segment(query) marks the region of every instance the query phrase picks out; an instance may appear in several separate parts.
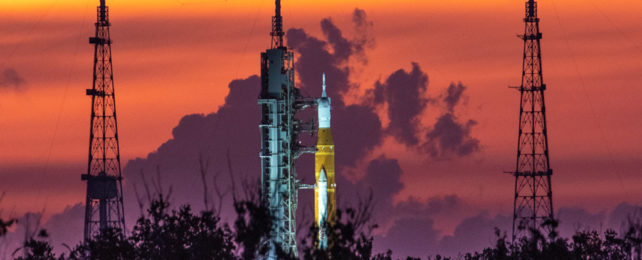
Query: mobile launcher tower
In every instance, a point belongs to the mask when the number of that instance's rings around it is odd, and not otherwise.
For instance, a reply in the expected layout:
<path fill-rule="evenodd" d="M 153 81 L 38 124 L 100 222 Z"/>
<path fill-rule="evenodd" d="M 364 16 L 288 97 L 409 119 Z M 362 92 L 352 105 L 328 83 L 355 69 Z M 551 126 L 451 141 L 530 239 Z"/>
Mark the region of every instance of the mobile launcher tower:
<path fill-rule="evenodd" d="M 273 219 L 272 228 L 269 239 L 269 252 L 268 259 L 277 259 L 277 248 L 286 254 L 297 256 L 296 233 L 296 212 L 298 201 L 298 191 L 300 187 L 295 168 L 295 161 L 302 153 L 314 153 L 316 148 L 301 146 L 299 140 L 299 134 L 306 131 L 310 132 L 314 130 L 311 124 L 306 124 L 295 118 L 296 113 L 317 103 L 314 99 L 302 97 L 298 88 L 294 87 L 294 53 L 288 50 L 283 41 L 284 36 L 280 4 L 280 0 L 276 0 L 275 15 L 272 20 L 271 43 L 271 48 L 261 54 L 261 89 L 258 101 L 262 115 L 260 124 L 261 142 L 260 158 L 261 164 L 261 200 L 268 208 Z"/>

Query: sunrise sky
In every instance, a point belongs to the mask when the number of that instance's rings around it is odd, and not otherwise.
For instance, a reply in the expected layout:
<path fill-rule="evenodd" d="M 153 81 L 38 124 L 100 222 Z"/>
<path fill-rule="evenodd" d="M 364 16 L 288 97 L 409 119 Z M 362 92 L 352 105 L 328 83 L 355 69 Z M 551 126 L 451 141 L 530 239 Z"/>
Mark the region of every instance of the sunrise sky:
<path fill-rule="evenodd" d="M 425 201 L 434 197 L 457 195 L 474 211 L 508 215 L 512 212 L 513 177 L 502 172 L 513 170 L 516 151 L 519 93 L 507 87 L 520 84 L 522 43 L 515 35 L 523 33 L 524 3 L 519 0 L 475 0 L 421 1 L 283 0 L 284 28 L 302 28 L 312 36 L 323 38 L 319 22 L 329 16 L 348 38 L 355 33 L 351 26 L 352 12 L 357 8 L 364 10 L 373 24 L 372 35 L 376 44 L 366 51 L 368 64 L 352 62 L 350 81 L 360 86 L 344 98 L 347 103 L 360 102 L 374 85 L 399 69 L 410 71 L 415 61 L 430 80 L 424 97 L 439 100 L 452 81 L 467 86 L 462 105 L 454 112 L 462 119 L 477 121 L 470 134 L 480 142 L 480 150 L 469 155 L 434 159 L 409 148 L 390 137 L 370 152 L 369 159 L 384 155 L 399 160 L 403 189 L 393 196 L 398 204 L 412 197 Z M 603 1 L 591 0 L 539 1 L 544 80 L 548 86 L 546 96 L 555 207 L 579 207 L 594 213 L 612 210 L 618 203 L 642 204 L 642 57 L 642 2 L 630 0 Z M 0 128 L 0 191 L 6 193 L 0 204 L 1 216 L 20 216 L 29 211 L 44 211 L 46 216 L 57 214 L 68 206 L 84 201 L 85 185 L 78 176 L 86 170 L 89 129 L 90 101 L 84 90 L 91 87 L 93 49 L 86 39 L 93 34 L 97 0 L 0 0 L 0 73 Z M 225 102 L 230 81 L 259 73 L 259 53 L 269 46 L 270 17 L 273 13 L 273 0 L 107 0 L 112 23 L 113 59 L 117 108 L 123 166 L 130 159 L 146 156 L 172 137 L 172 130 L 184 115 L 215 113 Z M 427 109 L 421 113 L 420 122 L 427 132 L 444 109 L 435 102 L 429 102 Z M 23 81 L 8 84 L 6 71 L 14 71 Z M 363 160 L 348 179 L 356 180 L 366 166 Z M 452 234 L 457 223 L 444 223 L 443 234 Z M 385 127 L 388 122 L 385 110 L 381 108 L 378 113 Z"/>

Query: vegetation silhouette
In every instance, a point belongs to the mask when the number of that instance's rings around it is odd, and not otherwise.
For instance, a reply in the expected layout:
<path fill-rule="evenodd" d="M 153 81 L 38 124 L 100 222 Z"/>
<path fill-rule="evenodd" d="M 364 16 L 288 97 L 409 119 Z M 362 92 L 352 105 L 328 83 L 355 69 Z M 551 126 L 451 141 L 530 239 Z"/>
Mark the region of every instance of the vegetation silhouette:
<path fill-rule="evenodd" d="M 268 240 L 271 222 L 268 209 L 255 199 L 235 201 L 236 219 L 232 227 L 222 222 L 214 211 L 206 210 L 199 213 L 193 212 L 188 204 L 176 209 L 171 209 L 166 197 L 160 196 L 150 202 L 147 213 L 139 218 L 130 234 L 125 234 L 119 229 L 105 229 L 92 240 L 70 249 L 68 254 L 55 255 L 47 239 L 49 234 L 42 229 L 35 238 L 28 239 L 16 252 L 23 252 L 23 256 L 13 257 L 20 260 L 113 259 L 256 259 L 267 255 L 269 247 Z M 495 244 L 479 252 L 468 253 L 460 255 L 456 259 L 476 260 L 495 259 L 501 260 L 532 259 L 640 259 L 640 246 L 642 242 L 642 225 L 638 222 L 629 219 L 628 229 L 621 237 L 612 229 L 601 234 L 596 231 L 578 231 L 571 239 L 561 238 L 556 231 L 558 222 L 554 220 L 545 221 L 541 230 L 549 230 L 547 235 L 535 229 L 530 230 L 529 235 L 512 242 L 498 229 L 494 229 L 497 239 Z M 370 232 L 378 226 L 370 223 L 372 204 L 367 202 L 353 209 L 338 210 L 335 221 L 326 225 L 328 232 L 328 250 L 318 250 L 317 225 L 311 226 L 305 238 L 301 242 L 300 259 L 364 259 L 387 260 L 393 259 L 391 250 L 378 254 L 373 253 L 373 237 Z M 4 235 L 15 220 L 0 220 L 0 235 Z M 277 252 L 279 259 L 299 259 L 283 252 Z M 453 259 L 437 255 L 427 257 L 423 259 Z M 406 259 L 422 259 L 408 256 Z"/>

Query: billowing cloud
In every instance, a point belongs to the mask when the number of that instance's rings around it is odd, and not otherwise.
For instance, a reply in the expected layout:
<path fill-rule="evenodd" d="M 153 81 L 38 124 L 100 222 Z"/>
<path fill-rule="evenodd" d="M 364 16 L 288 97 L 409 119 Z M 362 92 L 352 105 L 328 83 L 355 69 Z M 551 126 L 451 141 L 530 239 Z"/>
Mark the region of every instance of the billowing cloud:
<path fill-rule="evenodd" d="M 455 115 L 451 113 L 447 113 L 439 117 L 433 128 L 426 135 L 427 139 L 426 148 L 432 157 L 437 157 L 446 156 L 452 154 L 459 156 L 463 156 L 468 155 L 478 150 L 480 145 L 478 140 L 470 136 L 472 128 L 478 123 L 472 119 L 464 123 L 460 123 Z"/>
<path fill-rule="evenodd" d="M 402 69 L 398 70 L 390 75 L 384 82 L 376 81 L 374 92 L 374 104 L 381 104 L 386 103 L 388 108 L 388 115 L 390 123 L 386 130 L 399 141 L 407 145 L 412 146 L 417 145 L 419 142 L 417 135 L 420 129 L 419 115 L 424 111 L 428 102 L 426 95 L 428 84 L 428 77 L 421 69 L 417 63 L 412 63 L 412 69 L 409 73 Z"/>
<path fill-rule="evenodd" d="M 376 44 L 375 39 L 372 34 L 372 29 L 374 24 L 372 21 L 368 20 L 366 12 L 362 9 L 356 8 L 353 12 L 352 20 L 354 25 L 355 35 L 353 41 L 353 45 L 356 56 L 361 63 L 365 64 L 369 63 L 367 57 L 365 54 L 365 50 L 369 48 L 374 48 Z"/>
<path fill-rule="evenodd" d="M 398 215 L 407 216 L 433 216 L 437 214 L 452 214 L 454 215 L 460 212 L 465 205 L 464 201 L 456 195 L 445 195 L 447 196 L 429 198 L 428 200 L 424 202 L 420 201 L 413 197 L 411 197 L 407 200 L 403 201 L 396 205 L 395 211 Z"/>
<path fill-rule="evenodd" d="M 555 216 L 559 221 L 559 227 L 558 231 L 560 236 L 565 237 L 572 237 L 572 235 L 579 231 L 592 230 L 603 230 L 607 227 L 605 222 L 606 218 L 604 212 L 593 214 L 584 209 L 576 207 L 565 207 L 558 210 Z"/>
<path fill-rule="evenodd" d="M 321 29 L 324 34 L 327 41 L 333 50 L 333 56 L 340 61 L 346 61 L 353 53 L 353 44 L 347 39 L 343 36 L 341 30 L 332 22 L 331 18 L 326 18 L 321 21 Z"/>
<path fill-rule="evenodd" d="M 225 203 L 221 204 L 222 209 L 216 209 L 229 213 L 230 217 L 234 213 L 231 203 L 232 178 L 238 182 L 245 180 L 253 181 L 259 178 L 260 167 L 258 155 L 260 134 L 257 125 L 260 120 L 260 110 L 256 102 L 260 87 L 260 79 L 256 76 L 251 76 L 245 79 L 235 80 L 229 84 L 229 92 L 225 104 L 217 112 L 206 115 L 200 114 L 186 115 L 172 131 L 172 138 L 146 157 L 129 161 L 123 171 L 126 184 L 125 188 L 129 209 L 126 209 L 130 218 L 140 211 L 135 207 L 136 197 L 135 190 L 143 201 L 147 200 L 147 192 L 153 193 L 161 188 L 168 194 L 171 185 L 172 199 L 174 205 L 189 203 L 197 210 L 205 207 L 205 196 L 207 196 L 208 208 L 219 205 L 221 195 L 225 195 Z M 205 183 L 201 174 L 202 169 L 205 173 Z"/>
<path fill-rule="evenodd" d="M 364 178 L 359 183 L 366 190 L 373 193 L 373 202 L 376 209 L 374 221 L 385 221 L 390 218 L 391 214 L 390 213 L 394 205 L 393 200 L 394 196 L 402 190 L 404 186 L 401 180 L 402 171 L 397 160 L 388 158 L 382 156 L 373 160 L 368 164 Z"/>
<path fill-rule="evenodd" d="M 460 83 L 454 84 L 454 83 L 449 86 L 443 101 L 446 105 L 446 112 L 439 117 L 433 127 L 426 133 L 426 142 L 423 146 L 430 155 L 435 158 L 453 156 L 465 156 L 480 150 L 480 141 L 472 136 L 472 129 L 478 122 L 474 120 L 460 120 L 455 114 L 455 108 L 462 97 L 466 87 Z"/>
<path fill-rule="evenodd" d="M 72 248 L 77 245 L 82 241 L 83 237 L 85 210 L 85 207 L 83 203 L 76 203 L 78 204 L 68 206 L 60 213 L 54 215 L 48 219 L 44 226 L 50 236 L 50 241 L 52 245 L 57 253 L 67 253 L 64 244 Z"/>
<path fill-rule="evenodd" d="M 618 232 L 626 232 L 627 228 L 631 222 L 635 223 L 636 221 L 640 221 L 642 218 L 642 206 L 638 205 L 634 205 L 624 202 L 617 205 L 611 212 L 608 217 L 608 226 Z"/>
<path fill-rule="evenodd" d="M 463 95 L 463 93 L 466 89 L 466 88 L 461 82 L 456 84 L 452 83 L 450 85 L 447 90 L 447 94 L 444 98 L 444 102 L 446 103 L 448 111 L 453 112 L 456 106 L 460 101 Z"/>
<path fill-rule="evenodd" d="M 444 236 L 439 243 L 439 250 L 442 255 L 453 256 L 457 256 L 462 253 L 479 251 L 486 247 L 489 247 L 494 245 L 497 238 L 494 231 L 496 227 L 502 234 L 506 233 L 510 236 L 512 221 L 511 217 L 508 216 L 498 215 L 494 217 L 490 217 L 487 213 L 481 213 L 477 215 L 463 220 L 456 228 L 453 235 Z"/>
<path fill-rule="evenodd" d="M 391 249 L 393 252 L 393 259 L 402 259 L 407 256 L 418 257 L 424 259 L 428 256 L 433 254 L 436 250 L 436 246 L 439 240 L 439 231 L 435 229 L 432 219 L 428 218 L 414 217 L 416 218 L 403 218 L 396 221 L 393 226 L 385 236 L 379 236 L 375 238 L 373 247 L 376 252 L 386 252 L 383 250 Z"/>
<path fill-rule="evenodd" d="M 375 147 L 381 143 L 383 136 L 381 124 L 378 116 L 374 111 L 372 107 L 366 104 L 354 104 L 347 106 L 343 100 L 343 95 L 351 89 L 359 86 L 350 81 L 350 68 L 347 62 L 355 53 L 363 53 L 364 49 L 361 43 L 347 39 L 331 19 L 327 18 L 321 21 L 321 27 L 326 39 L 320 39 L 310 35 L 303 29 L 294 28 L 287 31 L 287 43 L 298 55 L 295 67 L 299 81 L 298 86 L 304 94 L 316 96 L 320 95 L 321 89 L 321 75 L 325 72 L 327 83 L 327 93 L 332 99 L 332 122 L 334 139 L 337 146 L 335 157 L 338 170 L 346 166 L 354 166 L 357 161 L 365 156 Z M 365 14 L 360 14 L 356 22 L 365 22 Z M 358 132 L 353 129 L 360 129 Z"/>

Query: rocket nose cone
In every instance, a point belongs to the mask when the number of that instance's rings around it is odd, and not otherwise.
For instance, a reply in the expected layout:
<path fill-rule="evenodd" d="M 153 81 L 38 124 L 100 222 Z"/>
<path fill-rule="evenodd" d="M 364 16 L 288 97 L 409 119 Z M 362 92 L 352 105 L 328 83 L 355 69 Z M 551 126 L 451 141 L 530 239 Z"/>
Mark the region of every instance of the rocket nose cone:
<path fill-rule="evenodd" d="M 321 182 L 327 182 L 327 176 L 324 169 L 322 167 L 318 181 Z"/>

